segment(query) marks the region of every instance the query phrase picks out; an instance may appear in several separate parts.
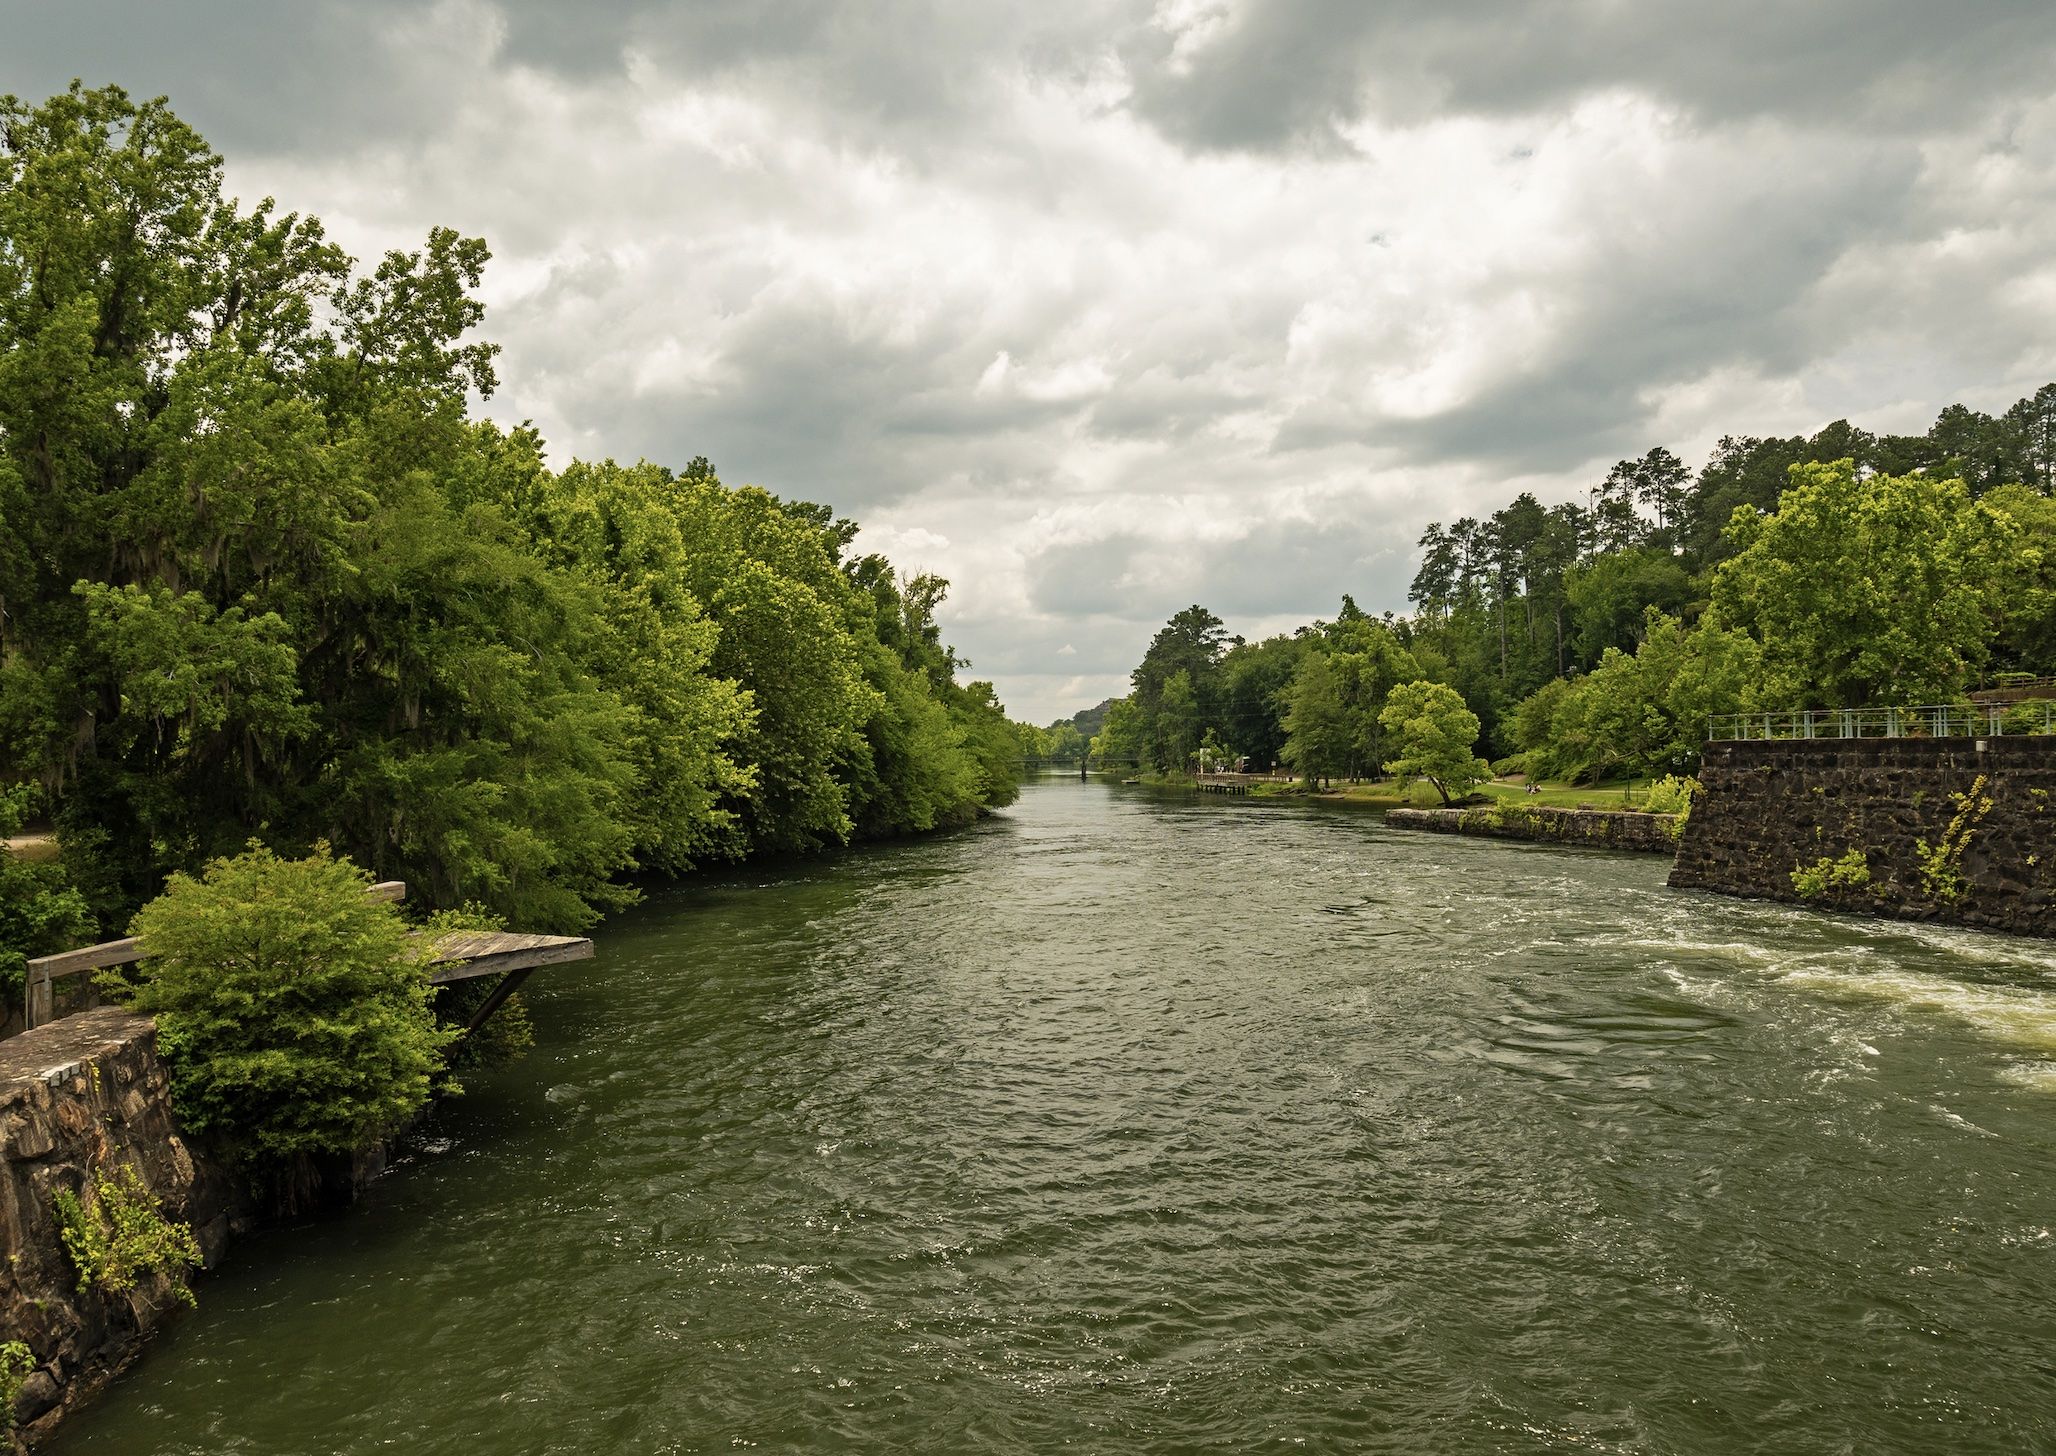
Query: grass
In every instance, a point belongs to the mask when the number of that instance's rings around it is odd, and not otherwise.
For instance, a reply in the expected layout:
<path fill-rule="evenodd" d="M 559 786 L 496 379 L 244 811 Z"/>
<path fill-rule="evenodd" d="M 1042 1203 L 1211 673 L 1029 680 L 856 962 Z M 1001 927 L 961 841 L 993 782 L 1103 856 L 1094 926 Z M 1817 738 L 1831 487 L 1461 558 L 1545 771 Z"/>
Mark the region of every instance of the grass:
<path fill-rule="evenodd" d="M 1615 810 L 1638 808 L 1646 795 L 1649 779 L 1617 780 L 1591 784 L 1575 785 L 1546 781 L 1537 785 L 1541 792 L 1531 795 L 1526 792 L 1526 785 L 1496 782 L 1482 786 L 1480 791 L 1489 795 L 1535 806 L 1567 808 L 1586 807 Z"/>
<path fill-rule="evenodd" d="M 1619 809 L 1639 807 L 1650 780 L 1616 780 L 1580 785 L 1547 781 L 1538 784 L 1539 793 L 1529 794 L 1525 783 L 1493 782 L 1480 786 L 1477 792 L 1494 800 L 1504 800 L 1533 807 Z M 1439 794 L 1426 781 L 1417 781 L 1404 791 L 1392 780 L 1352 782 L 1335 781 L 1328 790 L 1309 796 L 1301 783 L 1257 782 L 1251 785 L 1250 798 L 1309 797 L 1379 808 L 1429 808 L 1442 806 Z M 1190 775 L 1143 774 L 1141 783 L 1154 787 L 1186 787 L 1194 781 Z"/>
<path fill-rule="evenodd" d="M 1494 800 L 1505 800 L 1533 807 L 1620 809 L 1637 807 L 1647 788 L 1648 780 L 1618 780 L 1586 785 L 1546 782 L 1538 785 L 1539 792 L 1530 795 L 1525 784 L 1494 782 L 1479 786 L 1478 793 Z M 1440 795 L 1425 781 L 1416 782 L 1403 792 L 1393 780 L 1354 783 L 1340 782 L 1315 797 L 1383 808 L 1406 807 L 1429 808 L 1442 806 Z M 1252 791 L 1254 797 L 1302 796 L 1302 786 L 1295 784 L 1257 784 Z"/>

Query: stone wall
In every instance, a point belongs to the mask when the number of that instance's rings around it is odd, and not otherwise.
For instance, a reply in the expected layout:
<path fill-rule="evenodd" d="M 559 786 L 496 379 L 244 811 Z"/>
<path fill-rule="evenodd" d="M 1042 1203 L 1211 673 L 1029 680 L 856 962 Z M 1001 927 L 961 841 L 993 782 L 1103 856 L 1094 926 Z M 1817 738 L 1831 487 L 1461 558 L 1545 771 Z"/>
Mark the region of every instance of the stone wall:
<path fill-rule="evenodd" d="M 173 1124 L 166 1073 L 156 1054 L 153 1022 L 111 1006 L 69 1017 L 0 1043 L 0 1250 L 0 1338 L 24 1340 L 38 1359 L 16 1405 L 21 1434 L 32 1440 L 51 1429 L 67 1407 L 90 1394 L 131 1360 L 151 1333 L 182 1308 L 164 1277 L 153 1275 L 123 1297 L 79 1289 L 54 1216 L 53 1197 L 60 1188 L 82 1193 L 92 1173 L 132 1165 L 171 1219 L 193 1226 L 209 1263 L 217 1259 L 227 1239 L 235 1187 L 223 1171 L 189 1149 Z"/>
<path fill-rule="evenodd" d="M 2056 935 L 2056 736 L 1967 739 L 1832 739 L 1708 744 L 1700 776 L 1702 789 L 1678 849 L 1671 885 L 1904 918 L 1931 920 L 2038 935 Z M 1853 849 L 1863 862 L 1860 877 L 1807 894 L 1794 885 L 1793 872 L 1840 859 Z"/>
<path fill-rule="evenodd" d="M 1676 847 L 1672 815 L 1620 811 L 1574 810 L 1503 802 L 1495 805 L 1468 808 L 1392 809 L 1384 821 L 1394 827 L 1654 853 L 1672 854 Z"/>

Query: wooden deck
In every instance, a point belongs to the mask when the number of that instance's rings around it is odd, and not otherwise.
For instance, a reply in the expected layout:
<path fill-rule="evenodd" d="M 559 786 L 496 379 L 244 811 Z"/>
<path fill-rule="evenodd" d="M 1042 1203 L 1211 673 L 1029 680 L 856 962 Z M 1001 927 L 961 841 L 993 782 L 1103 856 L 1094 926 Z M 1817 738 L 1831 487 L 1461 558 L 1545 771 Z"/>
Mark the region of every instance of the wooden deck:
<path fill-rule="evenodd" d="M 595 951 L 590 938 L 507 932 L 447 932 L 436 939 L 429 960 L 429 982 L 439 986 L 491 976 L 502 978 L 467 1026 L 467 1032 L 482 1024 L 533 971 L 542 967 L 590 959 Z M 136 939 L 128 938 L 28 961 L 24 1009 L 27 1029 L 57 1018 L 57 983 L 100 969 L 139 962 L 145 957 Z M 391 881 L 369 887 L 371 898 L 396 903 L 406 898 L 405 882 Z"/>

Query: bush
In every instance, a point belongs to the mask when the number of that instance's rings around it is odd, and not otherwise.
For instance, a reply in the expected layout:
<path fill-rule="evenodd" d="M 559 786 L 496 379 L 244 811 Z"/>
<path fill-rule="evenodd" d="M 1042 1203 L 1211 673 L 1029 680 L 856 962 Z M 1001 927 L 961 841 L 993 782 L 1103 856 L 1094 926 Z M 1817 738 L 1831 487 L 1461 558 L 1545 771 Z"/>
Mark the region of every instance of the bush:
<path fill-rule="evenodd" d="M 1693 802 L 1701 787 L 1695 777 L 1668 775 L 1651 783 L 1645 797 L 1644 808 L 1646 812 L 1677 815 L 1681 822 L 1689 816 Z"/>
<path fill-rule="evenodd" d="M 394 907 L 368 897 L 369 876 L 322 845 L 306 859 L 286 861 L 254 842 L 248 853 L 210 863 L 201 879 L 174 874 L 163 896 L 142 909 L 131 927 L 147 957 L 147 978 L 131 992 L 134 1005 L 158 1016 L 159 1045 L 170 1069 L 176 1110 L 189 1131 L 216 1135 L 248 1161 L 355 1152 L 398 1129 L 424 1104 L 450 1033 L 436 1026 L 425 969 L 427 942 L 411 936 Z"/>
<path fill-rule="evenodd" d="M 110 1295 L 126 1294 L 147 1274 L 163 1274 L 176 1298 L 189 1306 L 195 1302 L 185 1282 L 186 1270 L 201 1263 L 201 1254 L 190 1226 L 167 1220 L 134 1167 L 123 1164 L 113 1176 L 96 1171 L 84 1199 L 65 1188 L 52 1196 L 63 1245 L 77 1273 L 79 1293 L 97 1288 Z"/>
<path fill-rule="evenodd" d="M 2033 700 L 2019 703 L 2007 709 L 2000 716 L 2001 731 L 2007 735 L 2031 735 L 2047 733 L 2050 729 L 2052 705 L 2047 701 Z"/>

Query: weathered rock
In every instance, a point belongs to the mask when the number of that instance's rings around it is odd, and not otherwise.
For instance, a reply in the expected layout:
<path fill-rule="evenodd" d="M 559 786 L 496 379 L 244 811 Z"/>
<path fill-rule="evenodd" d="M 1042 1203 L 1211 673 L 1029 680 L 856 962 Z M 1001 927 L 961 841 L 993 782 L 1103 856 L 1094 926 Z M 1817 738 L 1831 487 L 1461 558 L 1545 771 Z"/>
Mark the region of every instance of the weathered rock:
<path fill-rule="evenodd" d="M 1910 919 L 1937 921 L 2044 936 L 2056 935 L 2056 736 L 1981 739 L 1829 739 L 1709 744 L 1704 752 L 1700 793 L 1678 849 L 1670 885 Z M 1840 858 L 1852 849 L 1862 852 L 1867 882 L 1830 888 L 1809 899 L 1794 886 L 1793 871 Z M 1949 866 L 1959 884 L 1956 894 L 1933 871 L 1934 852 L 1951 839 L 1961 843 Z"/>
<path fill-rule="evenodd" d="M 1473 808 L 1393 809 L 1386 814 L 1385 823 L 1396 827 L 1653 853 L 1672 854 L 1677 846 L 1673 828 L 1676 816 L 1625 811 L 1573 810 L 1505 802 Z"/>

